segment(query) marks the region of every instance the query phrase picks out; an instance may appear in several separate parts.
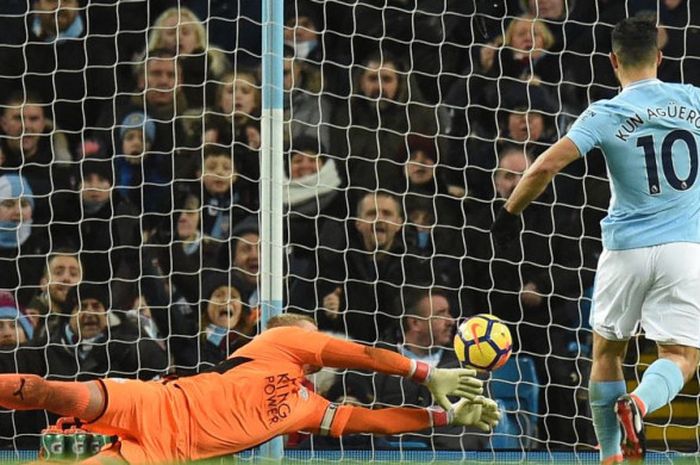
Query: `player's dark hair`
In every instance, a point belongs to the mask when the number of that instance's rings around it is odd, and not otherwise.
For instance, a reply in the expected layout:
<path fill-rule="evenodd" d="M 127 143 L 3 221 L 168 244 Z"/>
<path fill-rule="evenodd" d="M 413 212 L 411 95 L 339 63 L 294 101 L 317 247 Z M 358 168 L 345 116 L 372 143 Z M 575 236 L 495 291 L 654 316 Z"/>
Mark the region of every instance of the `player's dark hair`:
<path fill-rule="evenodd" d="M 225 156 L 232 159 L 232 154 L 231 147 L 222 144 L 212 143 L 208 143 L 204 145 L 203 154 L 203 160 L 211 156 Z"/>
<path fill-rule="evenodd" d="M 398 212 L 402 219 L 406 218 L 403 206 L 403 203 L 400 198 L 396 195 L 388 191 L 382 190 L 377 191 L 365 192 L 359 199 L 356 203 L 355 208 L 355 216 L 359 218 L 360 209 L 365 198 L 369 196 L 373 196 L 376 203 L 376 198 L 383 197 L 392 199 L 397 206 Z"/>
<path fill-rule="evenodd" d="M 33 105 L 40 106 L 44 112 L 44 115 L 47 116 L 46 102 L 37 93 L 30 91 L 26 92 L 20 91 L 14 91 L 5 97 L 0 105 L 0 114 L 4 115 L 8 108 L 26 105 Z"/>
<path fill-rule="evenodd" d="M 430 317 L 430 314 L 424 315 L 420 307 L 421 302 L 425 299 L 430 299 L 434 296 L 441 296 L 449 301 L 449 297 L 442 291 L 438 289 L 416 288 L 407 287 L 403 289 L 402 293 L 403 295 L 403 317 L 401 321 L 401 324 L 404 334 L 408 329 L 407 319 L 414 318 L 424 319 Z"/>
<path fill-rule="evenodd" d="M 642 14 L 624 19 L 616 25 L 612 32 L 612 50 L 616 54 L 621 65 L 627 67 L 635 67 L 648 64 L 656 61 L 658 48 L 656 19 L 653 15 Z"/>

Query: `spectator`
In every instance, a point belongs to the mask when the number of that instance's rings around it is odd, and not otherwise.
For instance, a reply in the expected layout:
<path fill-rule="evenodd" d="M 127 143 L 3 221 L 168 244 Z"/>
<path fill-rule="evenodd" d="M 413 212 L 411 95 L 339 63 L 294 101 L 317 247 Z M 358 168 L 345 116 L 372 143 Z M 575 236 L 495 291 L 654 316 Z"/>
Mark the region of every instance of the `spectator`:
<path fill-rule="evenodd" d="M 32 297 L 25 308 L 24 313 L 31 324 L 35 328 L 39 327 L 40 322 L 44 321 L 47 316 L 49 312 L 48 303 L 39 295 L 35 295 L 37 296 Z"/>
<path fill-rule="evenodd" d="M 521 352 L 532 356 L 535 361 L 539 379 L 547 388 L 541 403 L 548 413 L 545 426 L 539 430 L 550 434 L 545 440 L 573 443 L 577 440 L 571 433 L 576 405 L 576 387 L 580 380 L 573 356 L 567 352 L 568 343 L 576 341 L 575 329 L 579 327 L 578 301 L 592 282 L 597 254 L 592 243 L 584 242 L 586 248 L 580 248 L 579 241 L 581 224 L 575 209 L 547 202 L 546 196 L 529 209 L 523 217 L 524 227 L 520 246 L 494 252 L 488 231 L 498 207 L 513 193 L 532 157 L 522 150 L 509 149 L 500 154 L 498 170 L 494 174 L 494 183 L 498 198 L 490 203 L 474 200 L 467 203 L 466 212 L 465 242 L 467 246 L 467 258 L 463 263 L 462 273 L 468 288 L 465 294 L 466 307 L 470 313 L 491 312 L 519 330 L 514 335 L 514 344 Z"/>
<path fill-rule="evenodd" d="M 105 106 L 91 135 L 91 145 L 95 146 L 93 150 L 97 156 L 128 155 L 123 152 L 123 128 L 140 127 L 150 143 L 148 157 L 142 160 L 144 171 L 149 190 L 144 200 L 150 202 L 153 213 L 166 214 L 172 211 L 172 200 L 174 196 L 172 181 L 173 177 L 173 157 L 178 149 L 187 148 L 186 133 L 180 117 L 188 108 L 182 87 L 177 84 L 182 72 L 175 55 L 167 50 L 157 49 L 149 52 L 144 62 L 139 63 L 135 70 L 137 85 L 137 93 L 119 94 Z M 149 121 L 156 127 L 151 140 L 151 131 Z M 144 115 L 140 118 L 130 115 L 134 113 Z M 141 139 L 144 150 L 146 139 Z M 117 168 L 120 172 L 124 163 Z M 119 144 L 113 147 L 113 141 Z"/>
<path fill-rule="evenodd" d="M 473 58 L 477 64 L 466 86 L 460 81 L 451 89 L 447 98 L 448 102 L 465 102 L 463 92 L 469 96 L 469 107 L 466 115 L 456 114 L 457 118 L 466 116 L 472 135 L 485 138 L 493 137 L 497 130 L 492 123 L 498 119 L 493 109 L 502 107 L 501 97 L 507 92 L 507 87 L 518 80 L 543 84 L 552 95 L 557 95 L 555 85 L 561 81 L 560 71 L 562 67 L 558 62 L 558 56 L 549 52 L 554 43 L 554 37 L 546 24 L 539 19 L 522 16 L 513 19 L 508 25 L 505 34 L 480 47 L 474 47 L 478 52 L 478 56 Z M 461 120 L 450 124 L 453 129 L 452 135 L 459 136 Z"/>
<path fill-rule="evenodd" d="M 180 79 L 183 74 L 182 67 L 170 50 L 155 49 L 149 51 L 145 64 L 136 68 L 138 90 L 145 90 L 145 108 L 141 102 L 132 100 L 124 105 L 124 114 L 135 112 L 144 114 L 146 120 L 152 120 L 156 126 L 155 135 L 148 155 L 145 173 L 153 180 L 149 186 L 148 193 L 154 213 L 160 214 L 162 218 L 172 211 L 173 201 L 181 187 L 179 180 L 173 182 L 175 175 L 182 176 L 185 187 L 192 176 L 192 163 L 191 149 L 201 146 L 201 138 L 189 137 L 185 123 L 189 107 Z"/>
<path fill-rule="evenodd" d="M 461 225 L 462 221 L 460 217 L 460 202 L 448 192 L 448 187 L 439 176 L 441 166 L 439 164 L 437 148 L 433 139 L 416 135 L 409 135 L 404 146 L 399 149 L 399 161 L 405 162 L 405 188 L 401 190 L 406 192 L 405 198 L 406 204 L 420 198 L 433 200 L 435 206 L 434 218 L 439 225 Z"/>
<path fill-rule="evenodd" d="M 33 328 L 28 318 L 20 313 L 16 307 L 0 307 L 0 350 L 11 348 L 15 350 L 18 346 L 25 345 L 33 336 Z"/>
<path fill-rule="evenodd" d="M 37 289 L 41 275 L 42 255 L 47 252 L 50 244 L 46 227 L 36 226 L 33 221 L 34 203 L 34 194 L 26 178 L 13 174 L 0 175 L 0 289 L 17 293 L 17 299 L 20 305 L 25 305 Z"/>
<path fill-rule="evenodd" d="M 205 121 L 205 140 L 223 145 L 232 145 L 234 153 L 240 164 L 241 174 L 248 180 L 257 184 L 260 174 L 258 151 L 260 147 L 260 123 L 261 97 L 259 80 L 255 71 L 239 69 L 235 72 L 229 72 L 224 75 L 216 91 L 216 99 L 214 109 Z"/>
<path fill-rule="evenodd" d="M 291 140 L 304 136 L 318 140 L 325 148 L 330 146 L 328 121 L 331 119 L 332 109 L 330 100 L 323 96 L 321 86 L 322 81 L 320 71 L 295 53 L 294 49 L 286 47 L 284 62 L 284 85 L 285 95 L 284 108 L 285 112 L 284 119 L 287 126 L 284 134 L 287 145 Z"/>
<path fill-rule="evenodd" d="M 140 333 L 139 327 L 125 316 L 119 317 L 110 310 L 110 293 L 108 285 L 82 283 L 70 290 L 67 300 L 72 310 L 70 319 L 62 324 L 57 332 L 51 335 L 42 372 L 49 379 L 85 380 L 108 377 L 119 377 L 149 379 L 164 372 L 167 367 L 167 360 L 165 353 L 155 341 Z"/>
<path fill-rule="evenodd" d="M 0 82 L 0 95 L 18 91 L 28 91 L 40 95 L 40 103 L 50 105 L 54 120 L 53 127 L 67 131 L 74 143 L 80 141 L 79 133 L 85 126 L 93 126 L 99 110 L 100 98 L 114 95 L 114 79 L 111 67 L 114 63 L 114 53 L 109 51 L 110 42 L 88 34 L 88 29 L 79 0 L 33 0 L 26 3 L 31 5 L 31 10 L 24 16 L 26 23 L 23 28 L 19 46 L 7 47 L 0 50 L 0 60 L 3 64 L 3 78 Z"/>
<path fill-rule="evenodd" d="M 235 225 L 231 233 L 231 240 L 228 247 L 222 247 L 220 253 L 220 269 L 231 269 L 231 279 L 236 281 L 239 285 L 239 289 L 243 302 L 251 308 L 257 308 L 259 304 L 259 273 L 260 243 L 259 226 L 256 216 L 249 216 L 242 221 Z"/>
<path fill-rule="evenodd" d="M 231 234 L 231 226 L 239 223 L 256 208 L 257 201 L 250 182 L 241 175 L 241 164 L 236 153 L 233 158 L 229 147 L 216 144 L 207 144 L 204 149 L 204 157 L 202 174 L 203 196 L 202 200 L 203 210 L 202 233 L 206 236 L 218 241 L 223 241 L 229 238 Z"/>
<path fill-rule="evenodd" d="M 396 158 L 404 139 L 404 134 L 411 133 L 434 135 L 438 127 L 431 109 L 416 103 L 416 91 L 408 88 L 404 63 L 386 53 L 382 56 L 373 55 L 364 60 L 357 66 L 352 96 L 346 101 L 336 105 L 331 140 L 335 145 L 330 147 L 330 153 L 346 158 L 345 174 L 349 187 L 354 190 L 349 204 L 355 204 L 363 191 L 380 189 L 397 192 L 397 180 L 401 180 L 401 164 Z"/>
<path fill-rule="evenodd" d="M 576 33 L 567 36 L 565 60 L 562 64 L 564 75 L 562 86 L 562 102 L 566 102 L 567 110 L 574 115 L 581 113 L 591 102 L 604 98 L 612 98 L 617 94 L 618 82 L 610 65 L 608 54 L 611 50 L 611 34 L 614 24 L 623 19 L 635 15 L 631 9 L 632 5 L 611 0 L 602 0 L 598 3 L 584 2 L 576 2 L 576 10 L 579 14 L 574 17 L 570 16 L 567 24 L 571 24 L 573 19 L 583 25 Z M 689 37 L 689 45 L 697 41 Z M 653 8 L 657 9 L 655 1 Z M 574 83 L 570 87 L 567 83 Z"/>
<path fill-rule="evenodd" d="M 69 319 L 72 308 L 68 296 L 69 292 L 82 280 L 83 272 L 83 266 L 79 258 L 79 254 L 76 250 L 66 247 L 60 247 L 52 251 L 46 258 L 44 271 L 39 282 L 41 293 L 34 298 L 40 299 L 42 303 L 34 303 L 35 306 L 45 306 L 47 311 L 37 318 L 34 337 L 36 343 L 42 344 L 47 342 L 51 335 L 56 333 L 61 325 Z"/>
<path fill-rule="evenodd" d="M 323 49 L 321 41 L 319 40 L 321 32 L 323 29 L 323 20 L 320 9 L 311 3 L 304 0 L 294 1 L 290 8 L 285 8 L 285 14 L 284 43 L 287 48 L 292 51 L 291 55 L 305 63 L 321 64 L 323 60 Z"/>
<path fill-rule="evenodd" d="M 152 147 L 155 140 L 156 128 L 154 122 L 146 117 L 142 112 L 136 112 L 126 115 L 120 126 L 117 142 L 120 146 L 114 159 L 115 171 L 115 187 L 120 196 L 136 206 L 143 206 L 144 213 L 159 211 L 158 205 L 159 201 L 155 199 L 150 186 L 154 183 L 162 183 L 166 181 L 159 169 L 158 159 L 150 153 Z"/>
<path fill-rule="evenodd" d="M 700 46 L 696 38 L 700 24 L 700 10 L 697 3 L 686 0 L 665 0 L 659 4 L 659 21 L 664 27 L 659 29 L 659 45 L 662 50 L 664 57 L 659 70 L 660 77 L 665 81 L 683 82 L 687 84 L 700 85 Z"/>
<path fill-rule="evenodd" d="M 3 100 L 2 107 L 2 115 L 0 115 L 0 128 L 4 137 L 0 141 L 0 147 L 6 158 L 0 167 L 8 169 L 16 169 L 21 167 L 25 156 L 31 159 L 35 154 L 50 151 L 44 146 L 50 143 L 56 161 L 64 162 L 71 161 L 73 157 L 70 151 L 65 133 L 59 130 L 54 130 L 53 124 L 46 116 L 45 105 L 41 104 L 41 98 L 35 94 L 12 93 Z M 49 133 L 53 136 L 49 139 L 43 135 Z"/>
<path fill-rule="evenodd" d="M 284 189 L 284 204 L 289 213 L 288 220 L 288 231 L 289 243 L 300 248 L 296 252 L 301 252 L 315 248 L 318 243 L 318 232 L 322 218 L 332 217 L 338 219 L 346 217 L 346 211 L 345 202 L 341 193 L 342 181 L 337 170 L 337 165 L 334 159 L 325 155 L 325 147 L 321 145 L 317 139 L 303 135 L 294 139 L 289 153 L 289 163 L 288 168 L 289 180 Z"/>
<path fill-rule="evenodd" d="M 207 236 L 202 235 L 201 228 L 201 220 L 202 212 L 200 200 L 192 194 L 185 198 L 180 210 L 176 210 L 174 215 L 175 225 L 175 230 L 172 241 L 168 241 L 167 247 L 159 247 L 158 262 L 162 273 L 171 279 L 171 288 L 170 292 L 174 301 L 181 297 L 190 305 L 196 305 L 200 302 L 202 285 L 204 285 L 202 270 L 217 268 L 220 243 Z"/>
<path fill-rule="evenodd" d="M 499 122 L 499 135 L 510 142 L 524 144 L 537 155 L 544 151 L 552 142 L 556 135 L 556 128 L 552 117 L 558 109 L 554 102 L 543 86 L 536 84 L 525 85 L 516 81 L 504 87 L 503 103 L 502 107 L 504 114 Z"/>
<path fill-rule="evenodd" d="M 496 141 L 475 137 L 467 141 L 467 158 L 465 175 L 469 193 L 481 199 L 492 199 L 494 194 L 490 176 L 497 167 L 498 154 L 512 145 L 521 145 L 530 153 L 537 156 L 550 146 L 557 134 L 553 115 L 556 110 L 554 103 L 544 89 L 538 85 L 527 85 L 519 83 L 512 83 L 508 86 L 504 86 L 505 93 L 503 97 L 502 111 L 499 113 Z"/>
<path fill-rule="evenodd" d="M 76 201 L 82 208 L 76 209 L 69 223 L 56 225 L 52 228 L 55 237 L 62 237 L 79 246 L 84 279 L 93 282 L 112 282 L 112 292 L 117 306 L 121 307 L 120 303 L 132 300 L 133 287 L 140 270 L 138 248 L 141 244 L 140 223 L 139 211 L 133 204 L 113 190 L 114 182 L 112 162 L 108 160 L 86 159 L 81 164 L 79 197 Z"/>
<path fill-rule="evenodd" d="M 250 2 L 235 3 L 225 0 L 188 0 L 187 6 L 193 10 L 202 21 L 206 22 L 209 47 L 221 50 L 233 58 L 235 63 L 241 66 L 249 66 L 260 61 L 261 51 L 261 16 L 262 12 L 260 6 Z M 181 3 L 166 0 L 162 3 L 181 5 Z"/>
<path fill-rule="evenodd" d="M 296 0 L 285 6 L 284 42 L 285 48 L 289 50 L 293 56 L 295 63 L 302 64 L 304 69 L 309 72 L 312 76 L 323 77 L 323 92 L 330 95 L 338 95 L 347 96 L 349 89 L 348 68 L 351 64 L 349 49 L 342 50 L 334 44 L 341 43 L 345 44 L 349 42 L 349 37 L 341 37 L 342 33 L 338 34 L 339 30 L 331 31 L 326 26 L 341 18 L 332 18 L 328 16 L 334 14 L 327 4 L 321 4 L 307 0 Z M 308 82 L 304 87 L 308 89 Z M 325 145 L 329 142 L 324 140 Z"/>
<path fill-rule="evenodd" d="M 5 159 L 0 166 L 0 172 L 21 174 L 29 183 L 35 196 L 36 207 L 34 214 L 34 223 L 45 225 L 51 219 L 60 221 L 65 218 L 66 210 L 65 199 L 53 191 L 70 188 L 70 176 L 67 163 L 71 157 L 64 134 L 53 132 L 53 128 L 45 112 L 45 105 L 40 104 L 36 95 L 30 95 L 25 99 L 22 94 L 11 94 L 4 102 L 0 126 L 4 135 L 0 143 L 0 148 Z"/>
<path fill-rule="evenodd" d="M 231 65 L 225 55 L 219 50 L 208 47 L 205 27 L 199 19 L 189 8 L 182 6 L 167 8 L 153 23 L 149 37 L 148 51 L 160 49 L 168 50 L 177 55 L 183 71 L 182 84 L 184 93 L 189 107 L 201 109 L 213 103 L 213 95 L 205 91 L 206 82 L 219 81 L 226 71 L 230 69 Z"/>
<path fill-rule="evenodd" d="M 454 334 L 454 321 L 448 298 L 445 294 L 418 288 L 406 288 L 403 295 L 404 313 L 402 317 L 401 331 L 390 343 L 390 348 L 410 358 L 423 361 L 434 367 L 447 368 L 459 367 L 459 363 L 452 349 L 452 341 Z M 424 386 L 408 383 L 398 377 L 381 375 L 375 375 L 373 382 L 375 393 L 374 400 L 379 407 L 406 405 L 427 407 L 433 404 L 430 392 L 425 390 Z M 418 441 L 433 449 L 471 450 L 484 449 L 487 445 L 487 438 L 473 433 L 477 430 L 467 431 L 462 427 L 442 427 L 421 434 L 402 436 L 400 441 Z"/>
<path fill-rule="evenodd" d="M 469 61 L 468 48 L 463 45 L 473 43 L 473 31 L 478 30 L 475 24 L 468 25 L 477 8 L 486 2 L 448 2 L 438 3 L 427 1 L 408 3 L 402 0 L 361 0 L 354 2 L 325 2 L 325 34 L 337 45 L 329 51 L 329 55 L 344 60 L 346 55 L 356 62 L 373 53 L 389 54 L 410 58 L 411 79 L 420 87 L 423 101 L 433 104 L 438 102 L 444 89 L 441 85 L 460 70 L 461 65 Z"/>
<path fill-rule="evenodd" d="M 202 274 L 200 265 L 196 267 L 194 276 L 190 276 L 184 287 L 180 284 L 185 280 L 175 274 L 172 281 L 175 287 L 171 287 L 155 254 L 158 250 L 150 246 L 145 251 L 142 285 L 144 294 L 159 333 L 166 340 L 167 350 L 174 360 L 176 373 L 191 374 L 199 368 L 201 360 L 199 351 L 200 331 L 207 327 L 201 327 L 200 315 L 206 312 L 199 307 L 205 303 L 205 299 L 190 300 L 194 294 L 199 296 L 199 288 L 204 288 L 202 296 L 209 298 L 216 289 L 211 287 L 214 283 L 231 284 L 235 289 L 242 304 L 243 313 L 247 316 L 240 323 L 251 322 L 248 317 L 258 313 L 258 284 L 259 232 L 256 217 L 248 217 L 234 228 L 231 239 L 227 246 L 220 248 L 217 266 L 218 270 L 231 270 L 227 272 L 218 271 Z M 183 292 L 177 285 L 187 289 L 188 293 Z M 200 286 L 198 274 L 203 279 Z M 173 262 L 169 262 L 171 267 L 175 266 Z M 193 267 L 200 264 L 192 262 Z"/>
<path fill-rule="evenodd" d="M 562 51 L 567 43 L 572 41 L 584 28 L 581 24 L 576 24 L 580 19 L 578 2 L 567 0 L 520 0 L 520 4 L 522 9 L 528 16 L 542 20 L 547 26 L 554 36 L 554 43 L 550 49 L 554 51 Z"/>
<path fill-rule="evenodd" d="M 206 298 L 202 300 L 202 312 L 200 334 L 200 344 L 201 364 L 202 368 L 213 366 L 224 360 L 236 350 L 251 340 L 257 333 L 259 314 L 258 309 L 250 307 L 241 300 L 241 294 L 234 279 L 230 280 L 224 273 L 218 273 L 214 276 L 210 275 L 207 284 Z"/>
<path fill-rule="evenodd" d="M 481 71 L 492 77 L 505 76 L 521 79 L 526 79 L 534 75 L 547 83 L 559 83 L 558 68 L 552 70 L 545 66 L 547 53 L 555 44 L 555 38 L 546 24 L 537 18 L 524 15 L 515 18 L 509 23 L 503 36 L 479 50 L 479 62 Z"/>
<path fill-rule="evenodd" d="M 398 197 L 382 192 L 370 192 L 360 199 L 356 206 L 356 214 L 353 221 L 341 222 L 329 220 L 322 227 L 319 238 L 318 258 L 310 275 L 311 279 L 298 278 L 290 290 L 289 304 L 292 311 L 313 312 L 320 328 L 338 331 L 357 340 L 373 343 L 377 341 L 382 332 L 390 330 L 396 325 L 399 313 L 395 305 L 400 287 L 404 285 L 427 279 L 430 270 L 426 263 L 415 255 L 407 255 L 401 232 L 404 224 L 404 215 Z"/>
<path fill-rule="evenodd" d="M 405 204 L 407 218 L 404 235 L 410 251 L 417 257 L 422 257 L 425 261 L 424 266 L 429 274 L 434 277 L 435 286 L 444 289 L 448 287 L 457 288 L 462 287 L 461 276 L 454 271 L 459 269 L 459 264 L 465 249 L 461 235 L 462 226 L 447 225 L 439 224 L 436 220 L 436 201 L 432 198 L 412 197 L 406 199 Z M 456 208 L 460 216 L 462 207 L 458 204 Z"/>

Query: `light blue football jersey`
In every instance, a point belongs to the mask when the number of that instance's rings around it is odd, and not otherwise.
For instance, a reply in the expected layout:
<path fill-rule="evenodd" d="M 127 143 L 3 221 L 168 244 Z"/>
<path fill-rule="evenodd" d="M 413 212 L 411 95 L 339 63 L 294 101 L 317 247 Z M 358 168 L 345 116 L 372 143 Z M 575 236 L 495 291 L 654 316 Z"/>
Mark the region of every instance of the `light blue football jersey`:
<path fill-rule="evenodd" d="M 607 217 L 601 221 L 603 244 L 609 251 L 645 247 L 672 242 L 700 242 L 700 182 L 698 178 L 698 140 L 700 136 L 700 90 L 690 85 L 660 82 L 657 78 L 636 82 L 626 87 L 613 99 L 595 102 L 577 119 L 567 135 L 584 155 L 597 146 L 603 151 L 608 169 L 612 195 Z"/>

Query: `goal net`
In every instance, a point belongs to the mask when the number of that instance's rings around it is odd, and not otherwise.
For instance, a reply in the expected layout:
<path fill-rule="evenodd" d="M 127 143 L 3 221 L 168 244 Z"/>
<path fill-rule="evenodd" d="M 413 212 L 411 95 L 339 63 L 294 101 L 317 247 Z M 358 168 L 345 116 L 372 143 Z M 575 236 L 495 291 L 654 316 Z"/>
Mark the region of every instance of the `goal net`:
<path fill-rule="evenodd" d="M 617 95 L 618 86 L 608 60 L 612 25 L 630 14 L 652 14 L 658 18 L 662 81 L 694 83 L 699 80 L 698 11 L 691 0 L 639 1 L 510 0 L 506 1 L 286 0 L 284 38 L 284 152 L 284 156 L 285 310 L 312 316 L 321 330 L 445 367 L 459 366 L 451 345 L 457 324 L 469 316 L 487 312 L 503 319 L 513 334 L 514 354 L 502 369 L 482 375 L 505 417 L 493 435 L 456 427 L 432 429 L 394 437 L 362 435 L 333 439 L 298 433 L 285 439 L 288 450 L 435 451 L 593 451 L 595 443 L 588 404 L 591 338 L 588 320 L 597 261 L 601 250 L 599 221 L 604 217 L 610 196 L 602 153 L 592 153 L 571 165 L 524 214 L 521 241 L 495 253 L 488 227 L 530 163 L 563 134 L 590 102 Z M 87 380 L 108 376 L 147 379 L 170 374 L 189 375 L 220 362 L 260 332 L 260 189 L 261 125 L 261 15 L 259 2 L 55 0 L 9 0 L 0 3 L 0 365 L 4 373 L 29 372 L 60 380 Z M 308 386 L 331 400 L 373 408 L 432 405 L 428 390 L 396 377 L 354 371 L 324 370 L 309 379 Z M 698 381 L 694 378 L 672 405 L 646 418 L 649 447 L 659 452 L 698 452 Z M 50 413 L 1 410 L 0 441 L 6 450 L 38 449 L 41 429 L 56 420 Z M 653 358 L 653 347 L 641 337 L 634 340 L 624 366 L 631 389 Z"/>

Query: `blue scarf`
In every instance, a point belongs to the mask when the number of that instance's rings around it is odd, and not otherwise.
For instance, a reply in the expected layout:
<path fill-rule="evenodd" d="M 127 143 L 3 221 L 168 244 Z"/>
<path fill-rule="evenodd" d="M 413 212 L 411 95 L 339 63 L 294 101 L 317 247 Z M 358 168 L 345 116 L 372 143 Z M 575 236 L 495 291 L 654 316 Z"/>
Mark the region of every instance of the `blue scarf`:
<path fill-rule="evenodd" d="M 12 221 L 0 221 L 0 249 L 15 249 L 25 243 L 31 233 L 32 220 L 19 223 Z"/>

